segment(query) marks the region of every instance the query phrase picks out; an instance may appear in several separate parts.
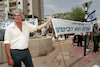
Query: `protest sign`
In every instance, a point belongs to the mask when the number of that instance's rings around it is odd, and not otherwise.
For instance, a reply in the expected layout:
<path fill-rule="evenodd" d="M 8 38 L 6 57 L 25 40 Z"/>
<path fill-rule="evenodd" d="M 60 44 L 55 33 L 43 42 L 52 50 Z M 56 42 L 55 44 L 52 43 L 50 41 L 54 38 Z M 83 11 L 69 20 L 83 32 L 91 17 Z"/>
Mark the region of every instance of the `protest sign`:
<path fill-rule="evenodd" d="M 6 29 L 6 27 L 10 24 L 14 22 L 14 20 L 6 20 L 8 21 L 4 21 L 0 23 L 0 29 Z M 37 25 L 38 27 L 38 19 L 37 18 L 30 21 L 21 21 L 23 22 L 30 23 L 34 25 Z"/>
<path fill-rule="evenodd" d="M 56 37 L 59 35 L 64 34 L 77 33 L 90 32 L 92 32 L 92 24 L 90 23 L 82 22 L 76 21 L 66 20 L 54 18 L 52 18 L 52 22 L 55 32 Z"/>

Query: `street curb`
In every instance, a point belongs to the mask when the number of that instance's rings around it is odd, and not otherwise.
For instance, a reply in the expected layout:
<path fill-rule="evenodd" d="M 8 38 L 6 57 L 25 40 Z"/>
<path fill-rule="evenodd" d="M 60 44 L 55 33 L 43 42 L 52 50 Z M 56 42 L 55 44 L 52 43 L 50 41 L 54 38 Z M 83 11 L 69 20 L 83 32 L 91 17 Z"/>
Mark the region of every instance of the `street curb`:
<path fill-rule="evenodd" d="M 97 63 L 99 60 L 100 62 L 100 54 L 99 56 L 95 58 L 90 62 L 86 65 L 83 67 L 91 67 Z"/>

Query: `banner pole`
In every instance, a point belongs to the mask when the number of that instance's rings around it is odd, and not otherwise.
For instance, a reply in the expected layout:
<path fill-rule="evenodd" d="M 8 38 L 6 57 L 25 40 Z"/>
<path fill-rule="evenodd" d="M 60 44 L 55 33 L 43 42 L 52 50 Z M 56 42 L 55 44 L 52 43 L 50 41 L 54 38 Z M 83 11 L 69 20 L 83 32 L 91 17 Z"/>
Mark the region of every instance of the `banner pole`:
<path fill-rule="evenodd" d="M 64 58 L 61 47 L 60 43 L 58 39 L 58 36 L 57 38 L 57 42 L 58 42 L 61 53 L 62 57 L 65 67 L 67 67 L 65 62 Z"/>

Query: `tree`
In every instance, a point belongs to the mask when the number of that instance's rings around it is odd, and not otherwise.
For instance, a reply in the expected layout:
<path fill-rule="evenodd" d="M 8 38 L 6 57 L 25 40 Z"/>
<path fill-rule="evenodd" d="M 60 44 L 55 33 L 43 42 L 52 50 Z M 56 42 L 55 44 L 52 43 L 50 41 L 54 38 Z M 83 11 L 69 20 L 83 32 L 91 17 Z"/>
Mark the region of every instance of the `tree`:
<path fill-rule="evenodd" d="M 86 19 L 84 18 L 85 14 L 85 11 L 80 7 L 74 7 L 76 8 L 72 8 L 72 13 L 71 11 L 70 16 L 71 20 L 78 21 L 82 21 L 82 22 Z"/>
<path fill-rule="evenodd" d="M 69 20 L 71 19 L 70 16 L 70 12 L 65 12 L 67 13 L 59 13 L 52 15 L 56 18 L 57 18 Z"/>
<path fill-rule="evenodd" d="M 80 7 L 76 7 L 71 9 L 73 10 L 71 12 L 61 13 L 54 14 L 54 17 L 62 19 L 71 20 L 75 21 L 79 21 L 83 22 L 85 20 L 84 15 L 85 17 L 85 11 Z"/>

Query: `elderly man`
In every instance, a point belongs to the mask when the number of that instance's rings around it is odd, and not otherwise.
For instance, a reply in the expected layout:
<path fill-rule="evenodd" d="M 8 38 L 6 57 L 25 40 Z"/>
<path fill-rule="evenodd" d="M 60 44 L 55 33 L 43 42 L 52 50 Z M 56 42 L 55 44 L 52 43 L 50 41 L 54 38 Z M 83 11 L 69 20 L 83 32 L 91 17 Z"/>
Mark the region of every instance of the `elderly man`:
<path fill-rule="evenodd" d="M 32 24 L 22 22 L 22 21 L 24 18 L 23 17 L 22 10 L 20 9 L 16 9 L 14 12 L 14 21 L 15 19 L 14 23 L 10 24 L 7 28 L 5 34 L 5 41 L 4 42 L 7 55 L 8 59 L 8 63 L 10 66 L 17 67 L 21 67 L 21 61 L 23 61 L 23 63 L 24 63 L 26 67 L 35 67 L 33 65 L 31 56 L 28 48 L 29 34 L 31 32 L 39 30 L 46 26 L 50 21 L 51 23 L 51 20 L 52 16 L 50 16 L 48 21 L 41 25 L 37 26 L 31 25 Z"/>
<path fill-rule="evenodd" d="M 99 42 L 98 41 L 99 37 L 98 24 L 96 22 L 93 27 L 93 38 L 94 44 L 94 48 L 93 52 L 96 52 L 98 55 L 99 47 Z"/>

